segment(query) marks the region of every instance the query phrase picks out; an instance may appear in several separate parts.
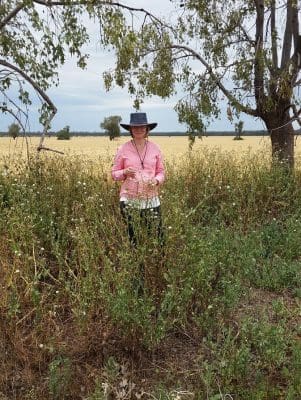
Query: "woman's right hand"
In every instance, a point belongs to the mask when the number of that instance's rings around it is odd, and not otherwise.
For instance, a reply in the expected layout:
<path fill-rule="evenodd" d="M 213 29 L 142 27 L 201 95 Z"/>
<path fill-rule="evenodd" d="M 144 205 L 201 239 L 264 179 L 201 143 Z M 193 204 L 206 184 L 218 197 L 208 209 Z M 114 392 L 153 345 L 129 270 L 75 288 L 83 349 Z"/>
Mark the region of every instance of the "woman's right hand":
<path fill-rule="evenodd" d="M 124 174 L 126 177 L 135 178 L 136 170 L 134 168 L 130 167 L 129 167 L 124 170 Z"/>

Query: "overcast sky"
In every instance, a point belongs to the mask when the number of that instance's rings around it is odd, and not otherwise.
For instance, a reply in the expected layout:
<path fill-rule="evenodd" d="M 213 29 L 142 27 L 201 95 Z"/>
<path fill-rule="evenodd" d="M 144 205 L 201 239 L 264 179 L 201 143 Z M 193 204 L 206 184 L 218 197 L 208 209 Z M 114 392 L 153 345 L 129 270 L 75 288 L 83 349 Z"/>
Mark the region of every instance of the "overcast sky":
<path fill-rule="evenodd" d="M 100 131 L 100 123 L 106 117 L 112 115 L 120 115 L 124 123 L 129 122 L 129 114 L 134 111 L 132 107 L 133 100 L 128 94 L 126 89 L 116 88 L 109 92 L 105 92 L 102 76 L 103 71 L 114 65 L 114 58 L 113 54 L 103 50 L 97 43 L 98 35 L 98 27 L 96 23 L 89 22 L 89 30 L 91 34 L 91 41 L 85 48 L 86 52 L 90 54 L 87 69 L 83 70 L 77 67 L 74 59 L 69 59 L 59 70 L 60 83 L 58 87 L 50 89 L 48 93 L 59 110 L 52 123 L 52 130 L 58 130 L 69 124 L 72 131 Z M 157 131 L 185 131 L 185 125 L 178 123 L 177 113 L 173 109 L 178 99 L 176 96 L 165 101 L 157 97 L 145 100 L 140 110 L 147 112 L 149 122 L 158 122 Z M 157 14 L 167 15 L 170 11 L 170 0 L 127 0 L 126 3 L 133 6 L 146 8 Z M 234 126 L 230 124 L 226 116 L 225 108 L 223 105 L 221 119 L 215 121 L 210 125 L 209 130 L 234 130 Z M 41 126 L 38 122 L 38 106 L 33 104 L 30 111 L 29 127 L 31 131 L 42 130 Z M 251 118 L 241 116 L 245 123 L 243 129 L 263 129 L 262 123 Z M 13 122 L 10 116 L 1 116 L 0 123 L 0 130 L 6 130 L 9 124 Z"/>

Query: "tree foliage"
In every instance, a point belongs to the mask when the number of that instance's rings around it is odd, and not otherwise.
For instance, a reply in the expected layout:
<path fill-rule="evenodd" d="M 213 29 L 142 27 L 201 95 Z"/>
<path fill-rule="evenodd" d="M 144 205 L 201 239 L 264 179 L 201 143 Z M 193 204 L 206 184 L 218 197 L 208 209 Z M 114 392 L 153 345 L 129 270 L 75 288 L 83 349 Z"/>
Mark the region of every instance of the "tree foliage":
<path fill-rule="evenodd" d="M 156 95 L 167 98 L 176 93 L 180 85 L 185 94 L 176 106 L 180 122 L 186 123 L 190 133 L 202 132 L 211 120 L 219 117 L 221 112 L 219 104 L 226 100 L 228 104 L 228 115 L 238 117 L 243 113 L 262 120 L 271 135 L 273 152 L 293 164 L 293 132 L 292 121 L 298 121 L 301 125 L 301 111 L 296 89 L 300 85 L 301 51 L 301 38 L 299 34 L 299 24 L 300 2 L 295 0 L 282 1 L 272 0 L 235 0 L 228 2 L 217 0 L 170 0 L 175 9 L 169 22 L 165 17 L 147 22 L 143 20 L 130 31 L 122 32 L 108 40 L 116 50 L 117 61 L 115 70 L 105 72 L 105 81 L 108 89 L 115 83 L 120 86 L 126 86 L 135 97 L 137 107 L 148 95 Z"/>
<path fill-rule="evenodd" d="M 124 32 L 127 28 L 123 11 L 130 12 L 145 13 L 140 9 L 135 9 L 121 3 L 108 0 L 100 0 L 94 1 L 84 0 L 6 0 L 0 2 L 0 112 L 11 114 L 22 128 L 24 132 L 26 127 L 33 94 L 34 92 L 41 101 L 40 114 L 40 121 L 43 125 L 44 129 L 38 149 L 42 149 L 45 135 L 57 110 L 55 105 L 47 94 L 47 90 L 54 85 L 58 85 L 58 68 L 63 64 L 69 54 L 75 57 L 79 67 L 85 68 L 89 54 L 83 53 L 82 47 L 89 39 L 87 28 L 87 19 L 91 18 L 99 22 L 104 44 L 110 36 L 113 41 L 120 31 Z"/>
<path fill-rule="evenodd" d="M 0 51 L 1 55 L 0 64 L 2 68 L 0 74 L 0 91 L 2 98 L 0 102 L 0 111 L 12 114 L 24 128 L 27 122 L 27 112 L 32 102 L 30 94 L 33 90 L 41 100 L 40 121 L 48 130 L 52 118 L 56 112 L 56 108 L 46 93 L 50 86 L 58 84 L 57 68 L 64 63 L 67 51 L 77 57 L 77 62 L 80 67 L 85 68 L 87 55 L 81 53 L 81 48 L 88 38 L 87 32 L 80 19 L 82 12 L 81 7 L 59 6 L 51 7 L 51 2 L 30 0 L 24 1 L 8 0 L 0 3 L 0 27 L 1 31 L 0 42 Z"/>
<path fill-rule="evenodd" d="M 120 136 L 120 128 L 119 124 L 122 118 L 120 116 L 114 115 L 116 116 L 111 116 L 104 118 L 103 122 L 100 125 L 101 128 L 105 130 L 105 133 L 109 136 L 110 140 L 113 140 L 115 138 Z"/>

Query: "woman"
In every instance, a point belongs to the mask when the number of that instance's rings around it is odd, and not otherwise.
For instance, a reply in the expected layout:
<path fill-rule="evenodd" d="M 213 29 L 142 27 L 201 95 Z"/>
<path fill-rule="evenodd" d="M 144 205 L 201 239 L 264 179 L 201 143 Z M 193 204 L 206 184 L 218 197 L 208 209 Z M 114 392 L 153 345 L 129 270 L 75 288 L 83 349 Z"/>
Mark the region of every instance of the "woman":
<path fill-rule="evenodd" d="M 164 169 L 161 151 L 156 144 L 148 140 L 148 133 L 157 126 L 157 123 L 148 123 L 146 113 L 137 112 L 130 115 L 130 124 L 119 124 L 131 133 L 132 139 L 124 144 L 119 148 L 115 157 L 112 169 L 112 176 L 115 181 L 122 181 L 120 193 L 120 207 L 122 215 L 127 224 L 128 233 L 131 244 L 137 245 L 139 233 L 139 228 L 144 227 L 149 233 L 155 229 L 161 246 L 163 245 L 161 213 L 158 191 L 160 186 L 164 180 Z M 134 217 L 138 212 L 138 222 Z"/>

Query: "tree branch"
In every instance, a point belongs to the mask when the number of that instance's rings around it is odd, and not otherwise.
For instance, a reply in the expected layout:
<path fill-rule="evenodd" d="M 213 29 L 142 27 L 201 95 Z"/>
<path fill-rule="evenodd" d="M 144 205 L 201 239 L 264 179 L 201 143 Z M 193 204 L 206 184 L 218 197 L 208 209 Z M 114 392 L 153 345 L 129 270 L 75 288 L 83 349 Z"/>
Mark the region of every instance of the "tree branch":
<path fill-rule="evenodd" d="M 296 105 L 295 104 L 291 104 L 288 108 L 292 108 L 294 116 L 294 118 L 298 123 L 301 127 L 301 117 L 300 119 L 301 112 L 301 108 L 297 111 Z"/>
<path fill-rule="evenodd" d="M 256 41 L 255 39 L 256 46 L 255 51 L 254 74 L 254 89 L 257 108 L 259 111 L 261 117 L 262 114 L 262 110 L 264 98 L 264 77 L 263 54 L 263 40 L 264 18 L 264 0 L 255 0 L 256 8 Z"/>
<path fill-rule="evenodd" d="M 271 5 L 271 33 L 272 53 L 272 57 L 273 71 L 276 71 L 278 67 L 278 62 L 277 43 L 277 39 L 276 20 L 276 15 L 275 4 L 275 0 L 272 0 Z"/>
<path fill-rule="evenodd" d="M 14 10 L 13 10 L 1 21 L 0 22 L 0 30 L 2 30 L 10 20 L 14 18 L 18 13 L 21 10 L 25 7 L 25 4 L 21 2 L 16 6 Z"/>
<path fill-rule="evenodd" d="M 254 40 L 250 37 L 248 33 L 244 27 L 241 23 L 240 21 L 239 23 L 239 27 L 242 31 L 245 37 L 246 41 L 254 45 L 255 44 Z"/>
<path fill-rule="evenodd" d="M 296 5 L 294 5 L 292 9 L 292 33 L 294 41 L 294 51 L 293 55 L 291 59 L 292 66 L 291 75 L 291 83 L 292 87 L 294 86 L 296 81 L 298 77 L 298 74 L 301 68 L 301 37 L 299 34 L 299 26 L 298 13 L 298 9 Z"/>
<path fill-rule="evenodd" d="M 22 76 L 40 95 L 49 106 L 56 112 L 58 112 L 56 108 L 49 97 L 48 96 L 36 83 L 32 78 L 19 68 L 3 59 L 0 59 L 0 65 L 2 65 L 16 72 Z"/>
<path fill-rule="evenodd" d="M 38 152 L 39 151 L 43 148 L 43 142 L 48 129 L 49 129 L 50 124 L 55 115 L 57 111 L 57 109 L 51 100 L 48 96 L 37 84 L 32 78 L 19 68 L 15 66 L 4 60 L 0 59 L 0 65 L 2 65 L 16 72 L 22 76 L 36 91 L 48 105 L 52 111 L 49 118 L 46 122 L 43 130 L 38 148 Z"/>
<path fill-rule="evenodd" d="M 300 86 L 301 84 L 301 79 L 300 79 L 294 83 L 294 87 Z"/>
<path fill-rule="evenodd" d="M 43 150 L 50 151 L 60 154 L 64 155 L 65 153 L 61 151 L 49 148 L 50 147 L 44 147 L 46 146 L 39 145 L 38 150 L 39 151 Z"/>
<path fill-rule="evenodd" d="M 298 12 L 298 8 L 297 4 L 294 4 L 292 7 L 292 32 L 294 43 L 294 51 L 296 52 L 297 49 L 299 45 L 299 27 Z"/>
<path fill-rule="evenodd" d="M 18 114 L 23 114 L 24 118 L 25 116 L 26 122 L 28 119 L 28 112 L 25 112 L 22 108 L 18 106 L 18 104 L 9 97 L 1 87 L 0 91 L 7 102 L 12 104 L 12 106 L 16 108 Z M 19 88 L 22 88 L 22 84 L 20 81 L 20 80 L 15 72 L 11 72 L 12 75 L 15 76 L 15 79 L 19 86 Z M 7 106 L 2 105 L 2 108 L 7 108 Z M 22 126 L 23 128 L 23 124 L 21 124 Z M 24 126 L 24 130 L 25 132 L 25 128 Z M 11 107 L 10 109 L 7 110 L 11 110 Z"/>
<path fill-rule="evenodd" d="M 228 99 L 231 104 L 236 107 L 243 112 L 249 115 L 257 117 L 258 115 L 257 111 L 246 106 L 240 103 L 225 87 L 222 83 L 220 79 L 216 75 L 209 64 L 208 64 L 202 56 L 194 50 L 189 47 L 185 45 L 178 45 L 174 44 L 169 47 L 171 48 L 184 50 L 191 54 L 203 64 L 206 68 L 208 72 L 211 77 L 215 82 L 219 88 L 224 94 Z"/>
<path fill-rule="evenodd" d="M 129 6 L 118 2 L 95 0 L 93 5 L 98 6 L 104 5 L 113 6 L 125 9 L 132 12 L 141 12 L 150 17 L 154 21 L 155 21 L 161 25 L 166 27 L 174 31 L 173 27 L 164 23 L 160 19 L 150 12 L 143 8 L 138 8 Z M 71 3 L 68 1 L 61 0 L 56 1 L 48 0 L 33 0 L 33 3 L 41 5 L 50 8 L 54 6 L 67 6 L 84 5 L 91 4 L 91 1 L 88 0 L 84 1 L 79 1 L 77 0 Z M 17 15 L 19 11 L 25 8 L 25 3 L 21 2 L 0 22 L 0 31 L 5 27 L 7 23 Z"/>
<path fill-rule="evenodd" d="M 168 25 L 164 23 L 160 19 L 150 12 L 143 8 L 138 8 L 129 6 L 119 2 L 113 1 L 108 1 L 96 0 L 92 2 L 93 6 L 99 6 L 104 5 L 117 7 L 125 9 L 129 11 L 136 12 L 141 12 L 148 16 L 153 20 L 157 22 L 161 25 L 166 27 L 174 31 L 173 27 Z M 49 0 L 33 0 L 34 3 L 48 7 L 55 6 L 67 6 L 91 4 L 91 1 L 87 0 L 81 1 L 74 1 L 71 5 L 69 1 L 59 0 L 55 1 Z"/>
<path fill-rule="evenodd" d="M 25 128 L 21 120 L 16 113 L 12 110 L 6 107 L 2 106 L 0 106 L 0 111 L 1 109 L 3 113 L 8 113 L 12 115 L 17 122 L 18 120 L 18 122 L 22 129 L 25 134 Z"/>
<path fill-rule="evenodd" d="M 286 26 L 284 35 L 283 40 L 282 53 L 281 66 L 280 66 L 282 70 L 286 67 L 290 59 L 291 48 L 292 44 L 292 17 L 293 13 L 292 6 L 292 1 L 294 0 L 288 0 L 287 3 L 287 13 Z"/>

